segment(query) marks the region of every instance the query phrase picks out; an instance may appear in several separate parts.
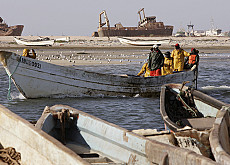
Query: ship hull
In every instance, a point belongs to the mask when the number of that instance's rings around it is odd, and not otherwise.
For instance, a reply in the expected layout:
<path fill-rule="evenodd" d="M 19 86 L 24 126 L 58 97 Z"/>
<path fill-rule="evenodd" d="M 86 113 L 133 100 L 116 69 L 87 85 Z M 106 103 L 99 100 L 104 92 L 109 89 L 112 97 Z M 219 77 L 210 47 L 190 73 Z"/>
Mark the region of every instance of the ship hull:
<path fill-rule="evenodd" d="M 14 25 L 16 26 L 11 26 L 3 30 L 0 30 L 0 36 L 21 36 L 24 26 L 25 25 Z"/>
<path fill-rule="evenodd" d="M 140 29 L 134 28 L 116 29 L 110 28 L 108 31 L 108 28 L 100 28 L 99 30 L 98 28 L 98 33 L 99 37 L 117 36 L 132 37 L 155 37 L 168 36 L 172 36 L 173 28 L 155 29 Z"/>

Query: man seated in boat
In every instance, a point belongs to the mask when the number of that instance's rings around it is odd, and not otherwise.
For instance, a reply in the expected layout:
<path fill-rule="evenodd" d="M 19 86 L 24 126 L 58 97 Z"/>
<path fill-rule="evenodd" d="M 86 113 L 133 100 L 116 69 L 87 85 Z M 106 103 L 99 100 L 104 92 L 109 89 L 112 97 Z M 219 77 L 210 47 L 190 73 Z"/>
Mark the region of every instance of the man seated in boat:
<path fill-rule="evenodd" d="M 188 53 L 180 47 L 181 46 L 177 43 L 175 46 L 175 49 L 172 51 L 171 56 L 173 59 L 173 65 L 174 71 L 178 72 L 183 71 L 184 67 L 184 58 L 190 55 L 189 53 Z"/>
<path fill-rule="evenodd" d="M 23 56 L 35 59 L 36 58 L 36 54 L 33 48 L 32 50 L 32 54 L 31 54 L 29 49 L 24 49 L 23 51 L 23 55 L 21 56 Z"/>
<path fill-rule="evenodd" d="M 166 75 L 174 73 L 173 72 L 173 58 L 171 57 L 170 56 L 171 53 L 168 51 L 164 54 L 164 64 L 162 68 L 162 75 Z"/>
<path fill-rule="evenodd" d="M 147 58 L 147 62 L 142 66 L 141 70 L 137 75 L 137 76 L 141 76 L 144 72 L 144 77 L 149 77 L 150 75 L 150 68 L 149 70 L 148 65 L 149 55 Z M 151 49 L 153 49 L 152 47 Z"/>
<path fill-rule="evenodd" d="M 190 55 L 185 60 L 185 64 L 184 68 L 187 69 L 191 69 L 194 65 L 198 65 L 199 63 L 199 53 L 198 55 L 199 51 L 197 49 L 193 48 L 192 47 Z"/>
<path fill-rule="evenodd" d="M 158 45 L 153 45 L 153 49 L 151 51 L 149 55 L 148 67 L 150 70 L 150 76 L 161 76 L 161 67 L 163 66 L 164 62 L 164 57 L 162 53 L 159 49 Z"/>

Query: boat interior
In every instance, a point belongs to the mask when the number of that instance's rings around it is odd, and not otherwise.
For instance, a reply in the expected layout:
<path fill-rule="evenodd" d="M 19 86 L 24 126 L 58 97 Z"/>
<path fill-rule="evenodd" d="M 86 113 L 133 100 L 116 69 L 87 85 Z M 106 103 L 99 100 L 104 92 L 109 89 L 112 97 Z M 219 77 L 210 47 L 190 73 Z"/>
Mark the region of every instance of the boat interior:
<path fill-rule="evenodd" d="M 62 121 L 50 115 L 48 120 L 51 121 L 48 127 L 45 126 L 47 126 L 44 122 L 43 126 L 45 127 L 41 128 L 50 135 L 61 142 L 67 147 L 73 151 L 83 159 L 91 164 L 117 164 L 115 165 L 124 164 L 115 160 L 114 160 L 101 152 L 92 149 L 92 146 L 88 145 L 91 143 L 86 138 L 85 140 L 84 135 L 81 134 L 85 131 L 81 131 L 79 127 L 78 129 L 77 122 L 77 118 L 71 118 L 67 121 Z"/>
<path fill-rule="evenodd" d="M 75 112 L 69 113 L 69 110 L 62 109 L 66 112 L 58 113 L 60 112 L 54 112 L 43 115 L 41 117 L 38 121 L 35 126 L 41 129 L 56 139 L 61 142 L 67 147 L 73 151 L 83 159 L 91 164 L 113 164 L 120 165 L 125 163 L 120 160 L 116 159 L 116 155 L 115 157 L 110 156 L 113 154 L 107 154 L 109 150 L 113 150 L 116 146 L 112 148 L 110 142 L 102 135 L 97 135 L 97 133 L 85 127 L 85 123 L 82 126 L 81 122 L 89 122 L 91 121 L 83 121 L 79 120 L 79 114 Z M 102 148 L 100 151 L 95 148 Z M 80 118 L 84 118 L 82 115 Z"/>
<path fill-rule="evenodd" d="M 188 90 L 182 91 L 177 88 L 166 88 L 165 100 L 168 104 L 165 105 L 165 110 L 170 120 L 177 124 L 178 126 L 183 127 L 188 126 L 197 130 L 202 131 L 207 129 L 211 129 L 215 120 L 215 117 L 218 110 L 218 108 L 210 104 L 211 103 L 200 98 L 202 96 L 198 94 L 195 96 L 191 88 L 186 89 Z"/>

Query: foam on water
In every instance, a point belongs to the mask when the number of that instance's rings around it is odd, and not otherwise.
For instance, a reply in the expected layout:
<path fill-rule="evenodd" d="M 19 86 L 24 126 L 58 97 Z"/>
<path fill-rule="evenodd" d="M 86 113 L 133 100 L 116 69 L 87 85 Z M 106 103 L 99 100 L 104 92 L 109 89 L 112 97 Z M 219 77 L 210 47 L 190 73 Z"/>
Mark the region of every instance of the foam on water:
<path fill-rule="evenodd" d="M 221 91 L 230 90 L 230 86 L 223 85 L 225 86 L 207 86 L 201 87 L 201 90 L 204 91 L 217 91 L 215 90 Z"/>

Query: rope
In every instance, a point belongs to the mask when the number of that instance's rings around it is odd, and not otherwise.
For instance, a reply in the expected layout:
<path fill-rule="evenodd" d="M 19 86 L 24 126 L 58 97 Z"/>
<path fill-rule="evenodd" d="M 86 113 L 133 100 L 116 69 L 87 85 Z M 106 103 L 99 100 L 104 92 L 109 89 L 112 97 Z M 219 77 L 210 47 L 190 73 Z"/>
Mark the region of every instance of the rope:
<path fill-rule="evenodd" d="M 12 100 L 11 93 L 11 79 L 13 75 L 17 69 L 19 65 L 21 60 L 21 55 L 18 61 L 18 63 L 15 69 L 11 75 L 7 72 L 9 79 L 9 85 L 7 97 L 8 100 Z"/>
<path fill-rule="evenodd" d="M 180 94 L 177 94 L 178 98 L 179 97 L 183 104 L 184 105 L 188 108 L 189 111 L 193 112 L 194 116 L 192 117 L 197 117 L 197 115 L 195 111 L 193 110 L 192 109 L 189 105 L 186 104 L 186 103 L 182 98 Z"/>
<path fill-rule="evenodd" d="M 20 165 L 21 155 L 19 152 L 16 152 L 15 148 L 10 147 L 6 147 L 8 148 L 0 149 L 0 159 L 4 162 L 10 165 Z"/>

